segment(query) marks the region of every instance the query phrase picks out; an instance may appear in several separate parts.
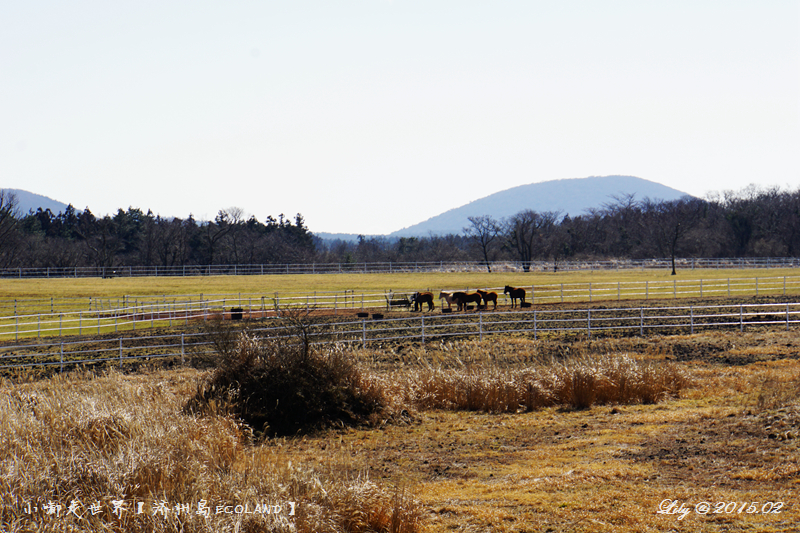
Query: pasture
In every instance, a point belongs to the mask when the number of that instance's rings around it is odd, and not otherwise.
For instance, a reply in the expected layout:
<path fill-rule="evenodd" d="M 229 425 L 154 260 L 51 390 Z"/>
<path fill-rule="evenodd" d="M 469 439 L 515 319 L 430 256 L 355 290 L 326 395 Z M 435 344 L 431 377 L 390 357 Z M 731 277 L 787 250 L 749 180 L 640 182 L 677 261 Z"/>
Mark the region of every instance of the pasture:
<path fill-rule="evenodd" d="M 423 273 L 375 274 L 176 277 L 172 278 L 50 279 L 0 279 L 0 342 L 34 337 L 82 334 L 85 328 L 93 328 L 97 333 L 141 328 L 172 326 L 175 318 L 205 320 L 210 316 L 230 312 L 231 307 L 242 308 L 250 315 L 264 316 L 276 306 L 311 308 L 334 314 L 386 308 L 393 293 L 401 301 L 408 301 L 415 291 L 431 292 L 437 297 L 443 291 L 473 291 L 484 288 L 497 292 L 499 306 L 512 305 L 512 301 L 502 290 L 507 283 L 526 290 L 528 302 L 533 304 L 552 303 L 647 300 L 719 297 L 738 297 L 800 294 L 800 278 L 792 269 L 716 270 L 682 270 L 679 276 L 670 276 L 663 271 L 609 271 L 519 274 L 495 273 Z"/>
<path fill-rule="evenodd" d="M 92 298 L 114 299 L 126 296 L 137 297 L 157 295 L 176 296 L 202 294 L 213 295 L 295 293 L 312 293 L 316 291 L 341 291 L 348 290 L 378 292 L 386 290 L 403 291 L 453 289 L 472 289 L 485 287 L 522 286 L 558 284 L 636 282 L 672 282 L 676 280 L 747 278 L 776 278 L 798 275 L 797 269 L 713 269 L 679 270 L 676 276 L 671 276 L 668 270 L 612 270 L 557 273 L 511 273 L 455 272 L 378 274 L 328 274 L 172 277 L 122 277 L 106 279 L 96 278 L 7 279 L 0 277 L 0 297 L 4 300 L 48 300 L 52 298 Z"/>
<path fill-rule="evenodd" d="M 559 339 L 520 337 L 442 341 L 423 345 L 411 340 L 345 351 L 358 365 L 369 388 L 390 391 L 393 402 L 387 415 L 356 426 L 342 425 L 301 435 L 265 439 L 224 410 L 200 416 L 185 407 L 210 376 L 207 370 L 189 368 L 69 373 L 42 380 L 0 380 L 0 526 L 1 531 L 285 531 L 495 531 L 513 533 L 533 531 L 668 532 L 793 531 L 800 518 L 800 362 L 796 329 L 753 327 L 744 332 L 704 330 L 695 334 Z M 271 277 L 14 281 L 18 298 L 180 294 L 352 289 L 362 290 L 468 288 L 555 283 L 661 280 L 654 272 L 596 272 L 568 274 L 423 274 Z M 508 387 L 521 375 L 534 376 L 543 390 L 570 382 L 566 392 L 546 392 L 540 405 L 511 395 Z M 671 380 L 668 394 L 603 397 L 610 385 L 632 388 L 646 375 L 658 382 Z M 762 270 L 753 272 L 701 271 L 705 279 L 794 275 Z M 601 363 L 617 367 L 633 364 L 626 375 L 607 373 Z M 212 510 L 206 515 L 196 513 L 201 501 Z M 688 280 L 695 272 L 678 272 Z M 288 517 L 289 502 L 297 513 Z"/>

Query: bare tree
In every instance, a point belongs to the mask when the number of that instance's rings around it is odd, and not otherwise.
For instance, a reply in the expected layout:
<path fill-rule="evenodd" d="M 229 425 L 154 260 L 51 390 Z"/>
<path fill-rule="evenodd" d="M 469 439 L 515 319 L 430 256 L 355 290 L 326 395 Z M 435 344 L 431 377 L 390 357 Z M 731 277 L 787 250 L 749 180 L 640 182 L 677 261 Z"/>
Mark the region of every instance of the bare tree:
<path fill-rule="evenodd" d="M 467 217 L 471 225 L 463 229 L 465 235 L 476 248 L 478 248 L 485 262 L 488 272 L 491 272 L 491 263 L 501 229 L 501 224 L 489 215 Z"/>
<path fill-rule="evenodd" d="M 505 233 L 506 245 L 516 253 L 522 263 L 523 271 L 529 272 L 532 259 L 537 253 L 541 254 L 546 252 L 546 236 L 555 226 L 560 216 L 558 212 L 551 211 L 540 213 L 529 209 L 517 213 L 507 220 Z"/>
<path fill-rule="evenodd" d="M 200 226 L 201 232 L 201 240 L 205 248 L 206 256 L 206 264 L 210 266 L 214 264 L 214 260 L 220 246 L 220 241 L 232 230 L 231 217 L 228 212 L 224 210 L 220 210 L 215 218 L 214 222 L 206 222 Z"/>
<path fill-rule="evenodd" d="M 646 199 L 642 202 L 642 209 L 645 215 L 646 225 L 658 248 L 662 253 L 666 252 L 671 257 L 672 275 L 676 275 L 676 268 L 675 263 L 676 253 L 685 242 L 686 238 L 702 219 L 705 213 L 707 205 L 703 200 L 687 196 L 677 200 L 656 202 Z"/>
<path fill-rule="evenodd" d="M 0 190 L 0 261 L 3 266 L 9 266 L 13 261 L 20 244 L 18 236 L 18 211 L 16 195 L 9 191 L 4 190 Z"/>

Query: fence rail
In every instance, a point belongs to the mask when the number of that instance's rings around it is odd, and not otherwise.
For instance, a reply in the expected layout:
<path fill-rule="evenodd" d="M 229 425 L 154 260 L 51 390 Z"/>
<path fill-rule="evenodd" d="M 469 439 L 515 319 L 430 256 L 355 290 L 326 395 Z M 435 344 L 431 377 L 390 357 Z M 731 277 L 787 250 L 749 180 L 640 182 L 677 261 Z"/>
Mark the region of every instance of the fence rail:
<path fill-rule="evenodd" d="M 0 278 L 50 278 L 184 276 L 314 274 L 369 273 L 434 272 L 468 272 L 485 271 L 490 267 L 492 272 L 519 272 L 621 270 L 671 269 L 672 262 L 668 257 L 642 260 L 550 261 L 532 261 L 528 263 L 517 261 L 499 261 L 486 263 L 480 261 L 396 262 L 270 264 L 218 265 L 136 266 L 88 267 L 24 267 L 0 269 Z M 679 258 L 675 260 L 678 269 L 796 268 L 800 266 L 800 258 Z"/>
<path fill-rule="evenodd" d="M 0 341 L 93 333 L 97 334 L 171 326 L 212 319 L 276 317 L 280 309 L 297 309 L 335 315 L 353 314 L 354 311 L 408 309 L 408 300 L 414 290 L 376 293 L 357 293 L 352 290 L 326 292 L 298 293 L 203 295 L 122 296 L 118 298 L 0 299 Z M 772 277 L 584 283 L 567 283 L 532 285 L 525 288 L 532 304 L 573 303 L 582 302 L 724 297 L 735 297 L 800 294 L 800 276 Z M 502 293 L 502 287 L 490 288 L 500 294 L 500 305 L 510 303 Z"/>
<path fill-rule="evenodd" d="M 365 346 L 377 343 L 412 341 L 426 343 L 455 338 L 477 338 L 481 340 L 494 336 L 521 335 L 535 338 L 577 335 L 593 338 L 610 335 L 693 334 L 702 329 L 730 329 L 742 332 L 745 328 L 766 327 L 789 329 L 800 322 L 800 303 L 756 304 L 640 307 L 564 309 L 427 315 L 376 320 L 363 319 L 309 324 L 309 331 L 313 344 L 342 343 Z M 111 339 L 79 339 L 59 342 L 16 344 L 0 347 L 0 369 L 21 368 L 37 366 L 59 366 L 61 371 L 69 365 L 112 363 L 122 365 L 143 359 L 180 358 L 182 363 L 189 357 L 214 354 L 213 341 L 209 333 L 182 333 L 156 336 L 130 336 Z M 276 317 L 263 327 L 248 329 L 254 335 L 290 341 L 294 338 Z"/>

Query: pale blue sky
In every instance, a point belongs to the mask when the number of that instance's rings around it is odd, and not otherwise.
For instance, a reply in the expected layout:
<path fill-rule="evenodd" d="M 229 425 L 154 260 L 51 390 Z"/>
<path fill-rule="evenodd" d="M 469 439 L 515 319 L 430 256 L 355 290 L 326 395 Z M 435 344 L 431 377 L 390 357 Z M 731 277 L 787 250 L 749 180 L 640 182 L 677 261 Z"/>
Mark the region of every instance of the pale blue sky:
<path fill-rule="evenodd" d="M 267 215 L 303 213 L 312 232 L 388 233 L 506 188 L 545 180 L 615 174 L 635 175 L 697 195 L 756 184 L 800 187 L 800 0 L 704 1 L 403 1 L 62 1 L 6 0 L 0 4 L 0 187 L 23 188 L 101 214 L 132 206 L 167 216 L 213 218 L 219 209 L 237 206 L 263 221 Z"/>

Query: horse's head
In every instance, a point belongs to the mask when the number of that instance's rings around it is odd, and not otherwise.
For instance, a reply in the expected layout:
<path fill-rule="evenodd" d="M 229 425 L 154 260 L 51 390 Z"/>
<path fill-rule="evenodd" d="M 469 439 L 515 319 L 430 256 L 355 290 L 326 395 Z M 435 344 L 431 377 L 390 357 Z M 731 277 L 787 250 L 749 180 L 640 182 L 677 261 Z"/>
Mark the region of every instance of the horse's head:
<path fill-rule="evenodd" d="M 505 286 L 504 289 L 504 294 L 510 293 L 513 289 L 513 288 L 509 286 Z"/>

